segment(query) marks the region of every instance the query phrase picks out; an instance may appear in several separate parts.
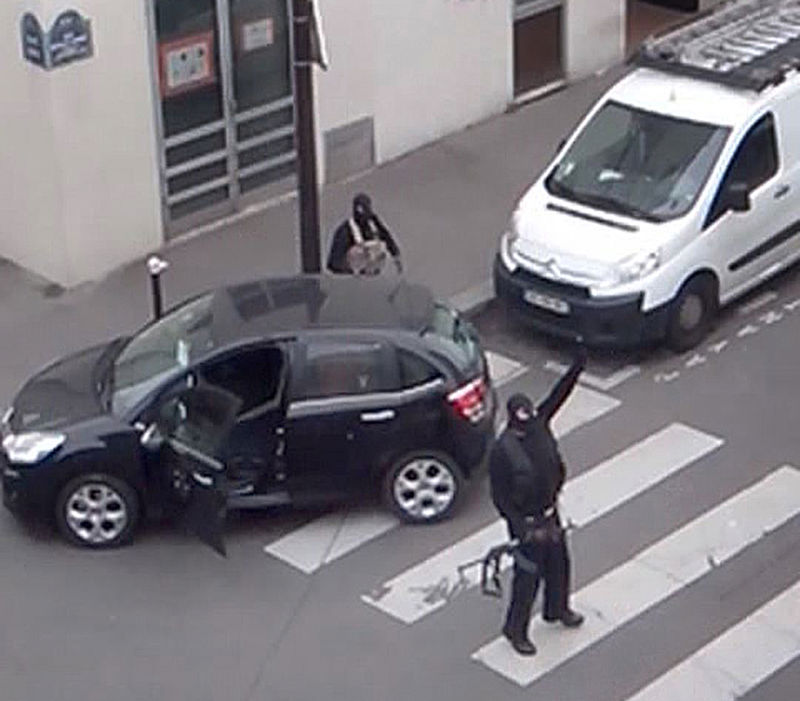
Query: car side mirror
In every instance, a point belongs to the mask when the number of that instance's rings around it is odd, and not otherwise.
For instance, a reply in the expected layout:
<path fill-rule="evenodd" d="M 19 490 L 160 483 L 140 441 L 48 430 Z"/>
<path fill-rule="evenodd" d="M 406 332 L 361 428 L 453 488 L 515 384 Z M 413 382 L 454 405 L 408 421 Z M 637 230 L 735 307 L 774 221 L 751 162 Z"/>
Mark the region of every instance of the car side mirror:
<path fill-rule="evenodd" d="M 728 209 L 735 212 L 743 212 L 751 210 L 750 192 L 748 184 L 744 182 L 732 182 L 727 186 L 725 194 L 725 203 Z"/>
<path fill-rule="evenodd" d="M 154 452 L 159 450 L 163 444 L 164 439 L 156 423 L 151 423 L 143 432 L 140 438 L 140 443 L 146 450 Z"/>

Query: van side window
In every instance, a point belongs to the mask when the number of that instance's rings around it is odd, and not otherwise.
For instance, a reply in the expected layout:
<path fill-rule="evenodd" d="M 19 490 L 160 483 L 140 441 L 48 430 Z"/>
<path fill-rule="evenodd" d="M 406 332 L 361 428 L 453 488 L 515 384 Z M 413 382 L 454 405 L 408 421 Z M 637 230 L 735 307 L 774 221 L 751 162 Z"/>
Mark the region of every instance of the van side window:
<path fill-rule="evenodd" d="M 778 158 L 777 141 L 775 133 L 774 119 L 771 114 L 767 114 L 754 125 L 745 136 L 736 151 L 721 184 L 705 225 L 710 225 L 725 213 L 724 198 L 723 194 L 730 183 L 746 183 L 750 192 L 754 190 L 774 176 L 778 169 Z"/>

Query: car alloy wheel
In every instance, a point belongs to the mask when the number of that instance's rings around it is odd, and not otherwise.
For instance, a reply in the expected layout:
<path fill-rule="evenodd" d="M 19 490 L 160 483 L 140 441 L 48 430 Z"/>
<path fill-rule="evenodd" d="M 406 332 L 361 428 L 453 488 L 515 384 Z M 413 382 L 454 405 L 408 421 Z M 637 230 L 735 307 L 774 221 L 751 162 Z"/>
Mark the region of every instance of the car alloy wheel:
<path fill-rule="evenodd" d="M 390 506 L 403 520 L 413 523 L 424 523 L 437 521 L 446 517 L 453 509 L 460 495 L 462 484 L 460 471 L 449 458 L 443 455 L 431 453 L 418 453 L 407 457 L 398 462 L 388 474 L 385 489 L 385 495 Z"/>
<path fill-rule="evenodd" d="M 72 542 L 79 545 L 92 548 L 112 547 L 121 544 L 129 538 L 137 521 L 138 513 L 138 501 L 135 493 L 125 482 L 109 475 L 96 474 L 78 477 L 70 482 L 62 491 L 58 501 L 56 516 L 60 530 Z"/>

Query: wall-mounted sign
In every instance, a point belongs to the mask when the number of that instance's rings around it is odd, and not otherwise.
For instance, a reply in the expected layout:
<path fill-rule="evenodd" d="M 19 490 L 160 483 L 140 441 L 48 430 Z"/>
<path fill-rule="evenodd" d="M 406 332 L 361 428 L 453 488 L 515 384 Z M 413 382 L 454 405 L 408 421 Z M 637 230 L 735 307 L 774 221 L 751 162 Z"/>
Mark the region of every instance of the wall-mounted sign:
<path fill-rule="evenodd" d="M 168 98 L 216 82 L 214 58 L 214 33 L 210 31 L 163 42 L 159 44 L 160 88 L 162 97 Z"/>
<path fill-rule="evenodd" d="M 93 46 L 90 20 L 83 17 L 75 10 L 65 10 L 57 16 L 48 32 L 44 32 L 37 18 L 31 12 L 26 12 L 21 19 L 21 37 L 23 58 L 32 63 L 46 69 L 61 66 L 76 60 L 87 58 L 93 55 Z"/>
<path fill-rule="evenodd" d="M 50 63 L 52 68 L 91 56 L 93 52 L 90 23 L 74 10 L 68 10 L 61 13 L 56 19 L 49 32 L 49 41 Z"/>
<path fill-rule="evenodd" d="M 243 52 L 248 52 L 271 46 L 274 42 L 274 24 L 273 19 L 268 17 L 244 23 L 241 25 L 240 34 L 240 50 Z"/>
<path fill-rule="evenodd" d="M 21 28 L 22 50 L 24 59 L 36 65 L 44 67 L 46 62 L 46 42 L 45 35 L 37 18 L 33 14 L 28 12 L 23 15 L 21 22 Z"/>

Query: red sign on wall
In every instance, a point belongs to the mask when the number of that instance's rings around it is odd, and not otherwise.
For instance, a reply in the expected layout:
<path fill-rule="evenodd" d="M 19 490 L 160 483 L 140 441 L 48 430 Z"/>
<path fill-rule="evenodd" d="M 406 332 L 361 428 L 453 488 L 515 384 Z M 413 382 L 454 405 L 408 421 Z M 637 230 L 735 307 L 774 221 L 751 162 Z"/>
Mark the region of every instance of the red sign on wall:
<path fill-rule="evenodd" d="M 159 64 L 160 90 L 162 97 L 167 98 L 187 92 L 216 82 L 214 55 L 214 31 L 209 31 L 159 43 Z"/>

